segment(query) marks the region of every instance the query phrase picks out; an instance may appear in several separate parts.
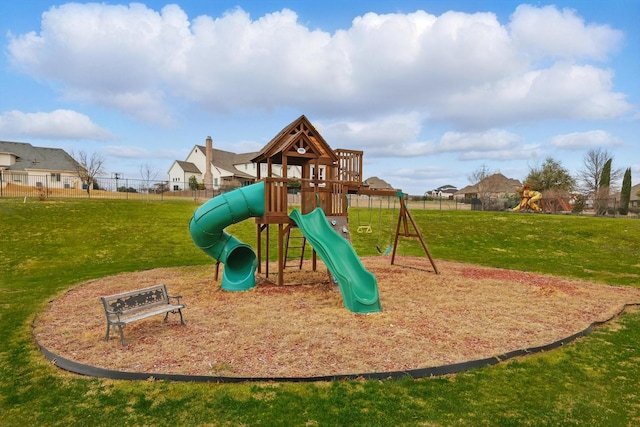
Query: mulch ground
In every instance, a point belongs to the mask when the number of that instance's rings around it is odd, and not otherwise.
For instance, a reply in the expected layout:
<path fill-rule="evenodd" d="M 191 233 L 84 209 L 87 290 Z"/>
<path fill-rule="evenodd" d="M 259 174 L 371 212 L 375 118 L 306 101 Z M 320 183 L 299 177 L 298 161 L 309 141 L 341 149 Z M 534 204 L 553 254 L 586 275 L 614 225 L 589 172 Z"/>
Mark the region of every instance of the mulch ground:
<path fill-rule="evenodd" d="M 376 275 L 383 312 L 371 314 L 357 314 L 345 309 L 339 288 L 332 283 L 325 267 L 318 261 L 318 271 L 311 271 L 311 262 L 305 262 L 302 270 L 287 269 L 284 276 L 285 286 L 278 286 L 260 276 L 256 288 L 243 292 L 226 292 L 214 279 L 214 266 L 165 268 L 111 276 L 79 284 L 53 300 L 34 320 L 34 335 L 39 344 L 55 354 L 76 362 L 118 371 L 261 378 L 326 376 L 410 370 L 463 362 L 497 356 L 511 351 L 547 345 L 585 330 L 592 324 L 611 319 L 628 304 L 640 304 L 640 289 L 610 286 L 543 275 L 436 260 L 440 275 L 434 274 L 426 258 L 396 257 L 396 265 L 390 265 L 390 257 L 382 256 L 361 259 L 366 268 Z M 157 316 L 125 326 L 125 336 L 129 345 L 123 348 L 116 333 L 105 342 L 106 322 L 100 296 L 151 286 L 165 282 L 170 294 L 183 296 L 186 326 L 180 325 L 178 316 L 171 315 L 168 322 Z"/>

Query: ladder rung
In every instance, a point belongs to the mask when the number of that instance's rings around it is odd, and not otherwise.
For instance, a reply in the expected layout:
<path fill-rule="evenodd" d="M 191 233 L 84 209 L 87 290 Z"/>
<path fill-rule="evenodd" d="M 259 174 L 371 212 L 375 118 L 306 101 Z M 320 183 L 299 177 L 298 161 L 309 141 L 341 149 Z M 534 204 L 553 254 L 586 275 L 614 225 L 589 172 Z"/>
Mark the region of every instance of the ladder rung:
<path fill-rule="evenodd" d="M 304 259 L 305 250 L 306 244 L 306 237 L 303 235 L 292 235 L 290 231 L 296 228 L 291 228 L 287 234 L 287 238 L 285 250 L 284 264 L 284 268 L 287 268 L 287 262 L 294 260 L 298 261 L 298 268 L 302 269 L 302 263 Z M 290 250 L 293 250 L 294 253 L 299 250 L 301 254 L 297 255 L 290 255 Z M 290 243 L 293 239 L 297 239 L 297 244 L 291 245 Z"/>

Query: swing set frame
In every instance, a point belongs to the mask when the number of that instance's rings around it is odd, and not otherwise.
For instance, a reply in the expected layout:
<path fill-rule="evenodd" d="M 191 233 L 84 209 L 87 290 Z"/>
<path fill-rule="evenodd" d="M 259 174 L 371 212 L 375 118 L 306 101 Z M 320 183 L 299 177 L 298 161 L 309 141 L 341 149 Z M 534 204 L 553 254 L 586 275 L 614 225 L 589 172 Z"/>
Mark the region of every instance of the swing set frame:
<path fill-rule="evenodd" d="M 365 195 L 369 196 L 368 208 L 370 211 L 370 221 L 372 208 L 371 199 L 372 196 L 388 197 L 394 197 L 398 199 L 400 207 L 391 251 L 391 265 L 394 265 L 398 246 L 399 237 L 410 238 L 416 238 L 420 243 L 432 266 L 435 273 L 439 275 L 439 271 L 425 241 L 424 237 L 410 211 L 407 203 L 408 199 L 408 195 L 399 190 L 387 189 L 371 189 L 359 187 L 357 191 L 350 194 L 359 195 Z M 362 226 L 359 222 L 357 229 L 358 234 L 364 232 L 368 233 L 372 232 L 370 224 L 366 226 Z M 389 249 L 381 251 L 378 245 L 376 248 L 380 254 L 388 254 Z M 358 210 L 358 223 L 360 214 Z M 382 200 L 381 202 L 380 211 L 382 208 Z"/>

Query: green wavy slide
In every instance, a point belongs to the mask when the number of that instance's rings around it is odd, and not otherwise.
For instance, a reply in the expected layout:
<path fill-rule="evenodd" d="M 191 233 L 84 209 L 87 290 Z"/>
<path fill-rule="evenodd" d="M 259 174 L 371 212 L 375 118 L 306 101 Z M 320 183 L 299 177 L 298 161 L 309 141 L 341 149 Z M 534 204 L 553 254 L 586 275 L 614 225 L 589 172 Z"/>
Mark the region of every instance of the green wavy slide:
<path fill-rule="evenodd" d="M 294 209 L 289 216 L 295 221 L 299 228 L 326 265 L 332 275 L 336 278 L 343 297 L 345 307 L 355 313 L 371 313 L 381 311 L 376 277 L 364 267 L 361 261 L 350 243 L 332 228 L 321 208 L 317 208 L 304 216 L 298 209 Z"/>

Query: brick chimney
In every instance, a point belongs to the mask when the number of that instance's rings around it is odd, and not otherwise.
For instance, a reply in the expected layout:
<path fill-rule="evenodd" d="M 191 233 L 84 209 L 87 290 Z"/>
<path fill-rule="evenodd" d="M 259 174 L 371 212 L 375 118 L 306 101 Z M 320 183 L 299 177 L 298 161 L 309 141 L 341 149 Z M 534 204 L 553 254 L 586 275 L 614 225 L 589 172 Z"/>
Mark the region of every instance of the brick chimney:
<path fill-rule="evenodd" d="M 206 150 L 205 154 L 206 158 L 206 168 L 204 176 L 204 184 L 206 189 L 213 189 L 213 177 L 211 169 L 212 165 L 213 155 L 213 144 L 211 136 L 207 136 L 206 141 Z"/>

